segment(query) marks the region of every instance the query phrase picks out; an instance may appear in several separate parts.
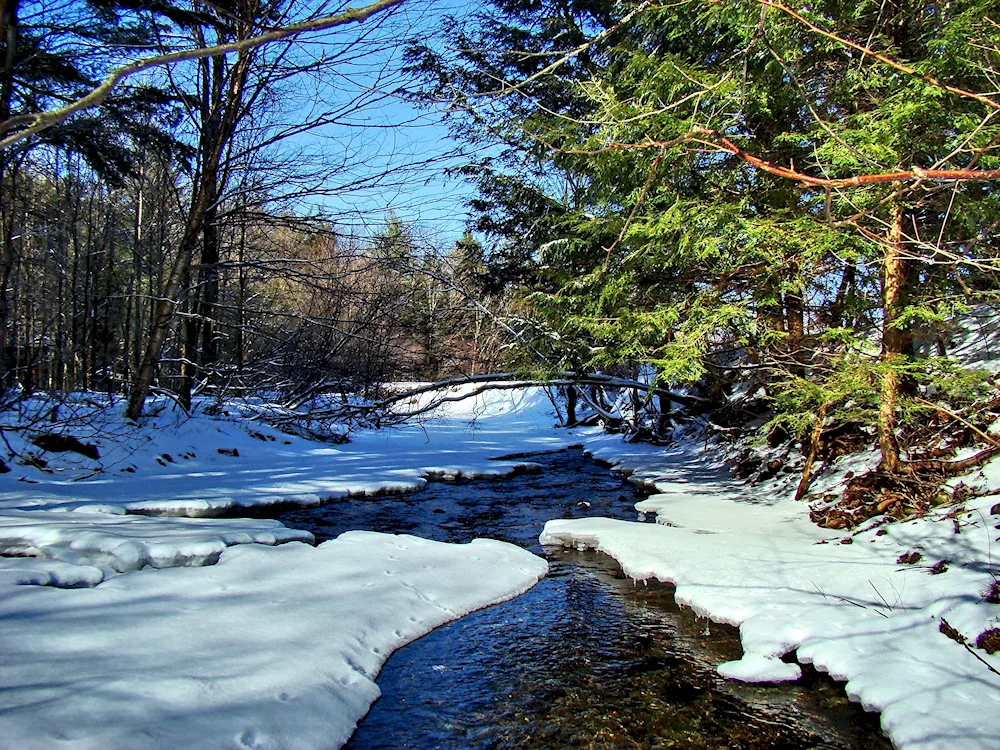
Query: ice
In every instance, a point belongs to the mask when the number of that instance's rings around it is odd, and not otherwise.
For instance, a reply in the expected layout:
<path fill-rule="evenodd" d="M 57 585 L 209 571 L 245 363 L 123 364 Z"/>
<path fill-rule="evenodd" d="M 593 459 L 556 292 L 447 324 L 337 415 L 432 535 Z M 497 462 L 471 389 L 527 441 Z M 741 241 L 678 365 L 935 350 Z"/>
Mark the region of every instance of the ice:
<path fill-rule="evenodd" d="M 217 518 L 244 506 L 313 505 L 336 497 L 414 491 L 433 478 L 500 476 L 533 468 L 524 462 L 490 460 L 495 455 L 564 447 L 568 438 L 553 431 L 546 396 L 538 393 L 448 405 L 445 416 L 423 425 L 378 433 L 359 433 L 352 443 L 335 447 L 284 434 L 255 421 L 180 415 L 167 404 L 138 426 L 125 422 L 113 408 L 79 421 L 78 438 L 97 447 L 101 458 L 37 452 L 26 434 L 11 431 L 6 437 L 20 456 L 7 456 L 11 470 L 0 481 L 0 747 L 151 748 L 206 747 L 332 748 L 342 746 L 379 692 L 373 680 L 392 651 L 441 624 L 531 588 L 548 569 L 544 560 L 509 544 L 486 540 L 452 546 L 408 537 L 352 531 L 314 549 L 311 534 L 265 519 Z"/>
<path fill-rule="evenodd" d="M 105 574 L 101 569 L 90 565 L 77 565 L 57 560 L 41 559 L 33 557 L 0 557 L 0 587 L 12 585 L 35 585 L 71 588 L 95 586 L 104 580 Z"/>

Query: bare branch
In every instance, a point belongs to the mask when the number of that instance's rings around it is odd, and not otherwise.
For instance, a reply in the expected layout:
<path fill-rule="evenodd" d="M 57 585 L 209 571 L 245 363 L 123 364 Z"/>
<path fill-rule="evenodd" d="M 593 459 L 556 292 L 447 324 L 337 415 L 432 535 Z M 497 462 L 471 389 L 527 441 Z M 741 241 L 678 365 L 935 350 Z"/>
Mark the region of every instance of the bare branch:
<path fill-rule="evenodd" d="M 4 149 L 29 137 L 64 121 L 79 112 L 101 105 L 117 85 L 127 78 L 148 69 L 172 64 L 181 61 L 202 59 L 257 48 L 270 43 L 294 38 L 304 33 L 322 31 L 351 23 L 362 23 L 371 16 L 400 4 L 405 0 L 377 0 L 373 3 L 358 9 L 348 8 L 340 13 L 293 24 L 256 36 L 224 44 L 172 52 L 135 61 L 115 70 L 106 77 L 102 83 L 85 95 L 64 106 L 35 114 L 12 118 L 0 124 L 0 133 L 6 133 L 30 122 L 28 126 L 9 135 L 0 140 L 0 149 Z"/>

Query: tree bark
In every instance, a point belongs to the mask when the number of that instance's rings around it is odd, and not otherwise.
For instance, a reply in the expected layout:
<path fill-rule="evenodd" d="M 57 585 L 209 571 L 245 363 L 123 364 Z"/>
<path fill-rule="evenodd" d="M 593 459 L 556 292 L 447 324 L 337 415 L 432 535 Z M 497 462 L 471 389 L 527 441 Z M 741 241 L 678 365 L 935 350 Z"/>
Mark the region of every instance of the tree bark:
<path fill-rule="evenodd" d="M 140 365 L 131 391 L 126 416 L 135 421 L 141 416 L 146 396 L 152 383 L 177 302 L 181 282 L 189 267 L 201 231 L 207 197 L 204 192 L 199 190 L 189 215 L 182 238 L 159 299 L 156 303 L 144 357 Z"/>
<path fill-rule="evenodd" d="M 903 233 L 904 210 L 898 203 L 893 203 L 885 246 L 882 280 L 883 285 L 882 361 L 884 366 L 880 387 L 880 407 L 877 425 L 879 447 L 882 455 L 880 469 L 889 473 L 901 473 L 907 468 L 900 460 L 900 449 L 896 434 L 897 422 L 895 414 L 902 383 L 902 376 L 897 368 L 913 353 L 913 338 L 910 324 L 901 322 L 902 314 L 909 300 L 910 284 L 908 264 L 904 256 Z"/>
<path fill-rule="evenodd" d="M 13 271 L 14 261 L 13 229 L 16 188 L 16 175 L 10 175 L 8 167 L 9 153 L 0 151 L 0 241 L 0 251 L 2 258 L 0 265 L 0 394 L 13 384 L 13 373 L 15 365 L 10 347 L 11 343 L 8 330 L 11 316 L 11 303 L 8 291 Z M 0 81 L 0 122 L 10 119 L 13 88 L 13 72 L 17 35 L 17 0 L 0 0 L 0 34 L 4 47 L 2 74 Z M 9 175 L 10 187 L 5 184 Z"/>
<path fill-rule="evenodd" d="M 854 264 L 848 264 L 844 269 L 834 300 L 830 307 L 829 324 L 832 328 L 842 327 L 845 323 L 844 319 L 849 297 L 853 292 L 855 283 L 856 267 Z"/>
<path fill-rule="evenodd" d="M 240 55 L 229 71 L 228 83 L 224 86 L 220 76 L 211 82 L 210 96 L 214 98 L 217 91 L 219 107 L 209 118 L 211 124 L 205 134 L 210 137 L 202 144 L 202 164 L 183 237 L 153 315 L 146 353 L 140 366 L 130 395 L 127 416 L 135 421 L 141 415 L 146 395 L 149 391 L 174 312 L 177 306 L 181 282 L 189 272 L 193 256 L 208 220 L 212 215 L 218 196 L 222 155 L 234 133 L 242 111 L 243 94 L 254 53 L 253 47 L 241 50 Z M 213 64 L 216 69 L 221 68 L 224 61 L 219 57 Z M 190 404 L 190 389 L 188 385 L 186 402 Z"/>
<path fill-rule="evenodd" d="M 803 298 L 800 292 L 787 292 L 784 296 L 787 338 L 786 349 L 791 361 L 790 372 L 796 377 L 805 377 L 806 371 L 802 361 L 802 348 L 805 335 L 805 323 Z"/>
<path fill-rule="evenodd" d="M 576 386 L 570 385 L 566 387 L 566 426 L 571 427 L 577 424 L 577 415 L 576 411 L 577 401 Z"/>

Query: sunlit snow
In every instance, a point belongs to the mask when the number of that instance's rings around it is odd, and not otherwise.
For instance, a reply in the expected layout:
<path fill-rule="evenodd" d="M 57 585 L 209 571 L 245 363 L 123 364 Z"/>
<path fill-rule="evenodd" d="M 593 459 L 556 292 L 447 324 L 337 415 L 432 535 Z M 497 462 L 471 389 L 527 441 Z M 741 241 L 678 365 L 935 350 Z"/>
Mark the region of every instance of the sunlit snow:
<path fill-rule="evenodd" d="M 545 561 L 500 541 L 448 546 L 407 537 L 353 532 L 315 548 L 296 540 L 308 536 L 261 519 L 191 518 L 275 503 L 313 504 L 342 496 L 417 489 L 430 479 L 483 476 L 535 470 L 528 459 L 490 460 L 579 444 L 614 466 L 612 471 L 655 492 L 636 507 L 658 524 L 592 519 L 548 522 L 541 537 L 543 543 L 596 548 L 616 558 L 629 576 L 675 582 L 678 601 L 706 617 L 740 626 L 745 656 L 718 667 L 723 676 L 748 681 L 795 680 L 807 662 L 843 681 L 850 696 L 882 714 L 882 725 L 898 748 L 998 748 L 993 719 L 1000 711 L 1000 659 L 942 634 L 942 621 L 973 645 L 979 632 L 1000 626 L 1000 606 L 982 600 L 997 571 L 999 516 L 990 514 L 995 496 L 967 503 L 962 513 L 882 526 L 869 525 L 856 533 L 820 529 L 809 521 L 806 504 L 790 500 L 795 481 L 748 486 L 729 479 L 712 444 L 683 442 L 669 449 L 627 443 L 593 429 L 557 430 L 544 392 L 493 392 L 473 402 L 450 403 L 436 418 L 399 430 L 355 433 L 346 445 L 321 444 L 270 429 L 246 411 L 223 421 L 199 415 L 186 420 L 169 406 L 138 428 L 115 417 L 77 436 L 99 447 L 100 459 L 45 455 L 48 472 L 14 462 L 0 484 L 0 747 L 172 748 L 177 747 L 339 747 L 379 692 L 373 680 L 390 651 L 448 620 L 524 591 L 545 574 Z M 872 462 L 871 454 L 849 457 L 816 485 L 826 491 Z M 1000 488 L 1000 464 L 963 480 L 983 488 Z M 32 452 L 22 433 L 4 432 L 23 457 Z M 901 553 L 921 553 L 918 563 L 897 563 Z M 936 575 L 930 567 L 944 559 L 947 570 Z"/>

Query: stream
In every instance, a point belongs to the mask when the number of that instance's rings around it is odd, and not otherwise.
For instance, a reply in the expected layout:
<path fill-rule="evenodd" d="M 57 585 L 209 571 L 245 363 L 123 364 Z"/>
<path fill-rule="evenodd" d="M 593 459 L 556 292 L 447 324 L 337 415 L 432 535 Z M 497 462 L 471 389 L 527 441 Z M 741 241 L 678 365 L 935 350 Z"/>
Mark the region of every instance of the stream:
<path fill-rule="evenodd" d="M 322 506 L 289 510 L 276 517 L 288 526 L 312 531 L 321 542 L 352 528 L 410 534 L 446 542 L 467 542 L 478 536 L 505 540 L 547 557 L 550 574 L 526 594 L 447 624 L 392 654 L 377 680 L 382 693 L 346 747 L 352 750 L 414 748 L 892 748 L 881 732 L 877 717 L 848 702 L 840 685 L 807 667 L 800 683 L 756 687 L 722 680 L 713 667 L 741 655 L 737 630 L 699 619 L 674 603 L 671 586 L 625 580 L 614 560 L 598 553 L 539 546 L 537 539 L 546 519 L 593 516 L 636 520 L 634 489 L 574 450 L 530 458 L 542 471 L 502 479 L 434 483 L 412 494 L 338 500 Z"/>

